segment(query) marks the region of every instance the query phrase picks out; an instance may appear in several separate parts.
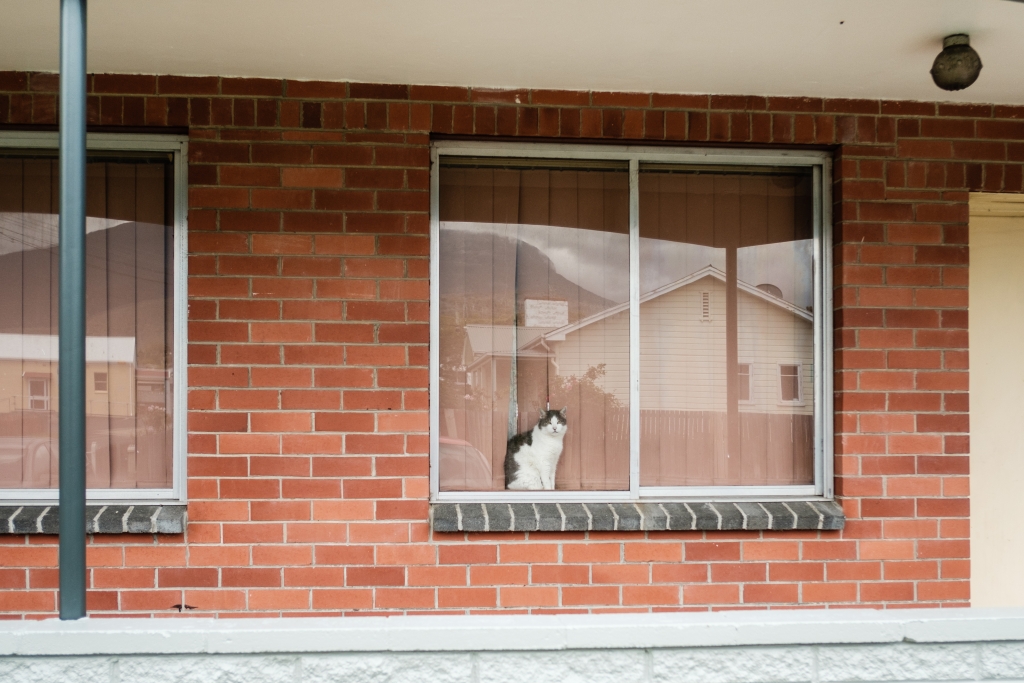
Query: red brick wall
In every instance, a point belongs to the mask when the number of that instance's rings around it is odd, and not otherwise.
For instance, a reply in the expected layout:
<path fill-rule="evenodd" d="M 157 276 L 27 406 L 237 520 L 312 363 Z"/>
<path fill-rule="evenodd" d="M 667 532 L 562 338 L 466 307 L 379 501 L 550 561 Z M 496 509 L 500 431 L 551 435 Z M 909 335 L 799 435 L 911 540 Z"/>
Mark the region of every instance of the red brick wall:
<path fill-rule="evenodd" d="M 1022 191 L 1024 107 L 876 101 L 477 89 L 207 78 L 96 75 L 90 79 L 89 120 L 103 127 L 188 127 L 190 136 L 189 527 L 184 536 L 96 536 L 89 538 L 90 607 L 95 613 L 174 614 L 176 602 L 198 607 L 192 614 L 305 614 L 314 613 L 712 609 L 736 607 L 966 605 L 969 599 L 967 364 L 967 190 Z M 836 379 L 836 489 L 850 519 L 844 532 L 432 534 L 427 522 L 428 144 L 430 133 L 751 145 L 827 145 L 835 149 Z M 56 538 L 0 536 L 0 610 L 12 618 L 52 614 L 56 603 Z M 56 76 L 4 72 L 0 77 L 0 124 L 54 124 Z"/>

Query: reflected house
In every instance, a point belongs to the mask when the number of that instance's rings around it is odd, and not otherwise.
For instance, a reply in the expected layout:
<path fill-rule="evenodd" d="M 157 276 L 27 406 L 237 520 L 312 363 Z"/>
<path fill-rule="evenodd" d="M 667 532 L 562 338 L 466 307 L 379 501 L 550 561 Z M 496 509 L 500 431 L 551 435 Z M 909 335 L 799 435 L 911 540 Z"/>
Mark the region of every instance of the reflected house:
<path fill-rule="evenodd" d="M 443 486 L 452 490 L 478 488 L 500 488 L 504 487 L 503 466 L 508 418 L 509 384 L 513 355 L 517 364 L 519 410 L 517 431 L 527 430 L 537 418 L 534 414 L 546 396 L 553 352 L 538 342 L 554 327 L 519 327 L 515 336 L 517 351 L 513 353 L 513 326 L 466 324 L 462 359 L 465 370 L 466 411 L 445 408 L 441 414 L 443 440 L 447 439 L 450 444 L 441 448 L 450 454 L 448 469 L 442 469 Z M 480 459 L 489 463 L 490 483 L 484 485 L 479 476 L 473 478 L 470 463 Z M 454 453 L 456 442 L 464 453 L 460 455 Z"/>
<path fill-rule="evenodd" d="M 4 460 L 0 470 L 7 484 L 35 488 L 53 487 L 57 482 L 59 378 L 58 373 L 58 335 L 49 335 L 0 333 L 0 459 Z M 136 386 L 136 345 L 133 337 L 90 337 L 86 338 L 86 373 L 87 469 L 90 485 L 111 480 L 111 470 L 125 469 L 128 460 L 134 461 Z M 111 463 L 112 458 L 123 462 Z"/>
<path fill-rule="evenodd" d="M 165 154 L 126 157 L 119 154 L 92 156 L 87 164 L 88 186 L 86 227 L 86 354 L 85 387 L 87 488 L 96 489 L 153 489 L 169 487 L 173 468 L 170 423 L 173 319 L 170 293 L 174 287 L 166 197 L 169 162 Z M 0 326 L 0 485 L 15 489 L 57 488 L 58 480 L 58 273 L 58 218 L 47 198 L 54 197 L 58 160 L 52 155 L 0 158 L 0 184 L 9 190 L 0 203 Z"/>
<path fill-rule="evenodd" d="M 738 386 L 741 442 L 739 454 L 726 455 L 726 275 L 711 265 L 640 296 L 641 379 L 641 453 L 646 485 L 698 485 L 726 483 L 731 476 L 747 483 L 801 483 L 810 479 L 813 432 L 813 333 L 811 312 L 784 299 L 778 286 L 737 282 Z M 629 320 L 627 304 L 620 304 L 558 328 L 519 328 L 518 335 L 520 430 L 532 425 L 550 376 L 562 380 L 592 375 L 594 384 L 610 399 L 596 409 L 606 411 L 610 402 L 621 416 L 603 417 L 603 442 L 628 443 L 629 358 L 628 353 Z M 496 416 L 507 406 L 512 340 L 511 326 L 466 325 L 465 356 L 468 390 L 495 402 Z M 599 436 L 578 426 L 590 416 L 570 413 L 570 435 L 585 441 Z M 487 440 L 486 432 L 476 435 L 469 420 L 464 438 L 480 447 Z M 501 450 L 500 438 L 492 438 L 494 450 Z M 591 363 L 597 357 L 602 361 L 599 369 Z M 583 444 L 584 459 L 590 449 Z"/>
<path fill-rule="evenodd" d="M 510 364 L 513 353 L 513 327 L 509 325 L 482 325 L 466 324 L 465 329 L 464 361 L 467 371 L 467 391 L 480 391 L 485 395 L 491 395 L 495 387 L 501 386 L 498 377 L 507 380 L 510 372 Z M 516 356 L 520 375 L 532 375 L 528 368 L 537 367 L 543 371 L 549 359 L 554 357 L 551 348 L 542 342 L 547 334 L 557 329 L 550 327 L 519 327 L 516 336 Z"/>
<path fill-rule="evenodd" d="M 725 273 L 710 265 L 692 274 L 641 296 L 641 410 L 725 411 L 725 380 Z M 778 289 L 770 285 L 755 286 L 738 281 L 738 337 L 741 383 L 740 412 L 811 413 L 812 368 L 812 314 L 777 296 Z M 545 334 L 524 347 L 528 352 L 541 345 L 550 346 L 559 375 L 581 375 L 589 369 L 579 361 L 594 355 L 587 351 L 597 343 L 595 323 L 603 322 L 599 343 L 606 346 L 609 333 L 626 340 L 629 332 L 627 306 L 623 304 Z M 601 352 L 606 359 L 606 372 L 598 381 L 605 390 L 625 401 L 628 397 L 628 348 L 625 343 L 607 345 L 620 353 Z M 800 378 L 797 385 L 780 379 L 780 367 Z M 672 377 L 671 383 L 661 380 L 663 376 Z"/>

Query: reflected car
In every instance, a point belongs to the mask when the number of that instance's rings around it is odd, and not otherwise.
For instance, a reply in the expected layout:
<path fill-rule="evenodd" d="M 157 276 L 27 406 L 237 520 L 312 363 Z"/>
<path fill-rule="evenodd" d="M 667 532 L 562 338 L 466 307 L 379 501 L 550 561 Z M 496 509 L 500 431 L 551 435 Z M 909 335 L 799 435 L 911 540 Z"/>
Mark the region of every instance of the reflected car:
<path fill-rule="evenodd" d="M 57 486 L 57 449 L 53 440 L 47 437 L 0 436 L 0 483 L 17 488 L 48 488 Z"/>
<path fill-rule="evenodd" d="M 492 486 L 492 466 L 488 458 L 471 444 L 462 440 L 439 437 L 439 459 L 440 489 L 449 491 L 472 490 L 490 490 Z"/>

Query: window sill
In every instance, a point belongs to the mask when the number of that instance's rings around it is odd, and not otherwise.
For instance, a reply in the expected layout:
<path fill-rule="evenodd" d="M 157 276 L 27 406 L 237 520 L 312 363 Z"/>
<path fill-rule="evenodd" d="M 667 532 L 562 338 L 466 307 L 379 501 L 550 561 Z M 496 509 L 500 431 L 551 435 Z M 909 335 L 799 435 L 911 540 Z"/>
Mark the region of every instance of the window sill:
<path fill-rule="evenodd" d="M 580 531 L 687 531 L 710 530 L 842 530 L 845 524 L 845 517 L 841 507 L 833 501 L 787 501 L 789 502 L 640 503 L 431 503 L 432 528 L 436 532 Z"/>
<path fill-rule="evenodd" d="M 179 534 L 184 532 L 187 522 L 187 505 L 86 505 L 86 532 L 92 534 Z M 59 507 L 55 505 L 26 505 L 22 506 L 0 506 L 0 535 L 23 534 L 58 534 L 59 524 Z"/>

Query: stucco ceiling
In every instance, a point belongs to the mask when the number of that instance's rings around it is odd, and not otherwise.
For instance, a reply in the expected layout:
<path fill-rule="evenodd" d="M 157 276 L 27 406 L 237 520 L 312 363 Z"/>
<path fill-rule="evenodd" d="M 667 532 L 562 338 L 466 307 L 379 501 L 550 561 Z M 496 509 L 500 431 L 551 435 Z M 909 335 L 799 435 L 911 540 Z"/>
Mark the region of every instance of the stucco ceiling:
<path fill-rule="evenodd" d="M 1001 0 L 466 0 L 89 0 L 89 71 L 96 72 L 283 77 L 293 79 L 633 91 L 846 97 L 1024 103 L 1024 3 Z M 58 63 L 59 0 L 0 0 L 0 69 L 56 71 Z M 968 32 L 985 65 L 978 82 L 966 91 L 949 94 L 934 87 L 928 72 L 944 35 Z"/>

